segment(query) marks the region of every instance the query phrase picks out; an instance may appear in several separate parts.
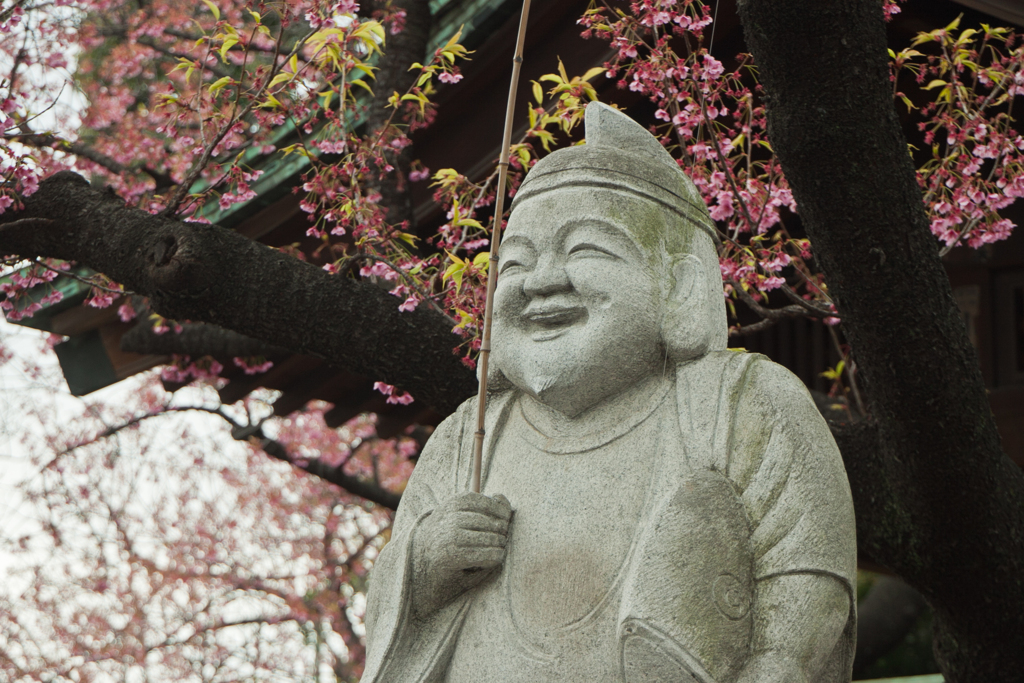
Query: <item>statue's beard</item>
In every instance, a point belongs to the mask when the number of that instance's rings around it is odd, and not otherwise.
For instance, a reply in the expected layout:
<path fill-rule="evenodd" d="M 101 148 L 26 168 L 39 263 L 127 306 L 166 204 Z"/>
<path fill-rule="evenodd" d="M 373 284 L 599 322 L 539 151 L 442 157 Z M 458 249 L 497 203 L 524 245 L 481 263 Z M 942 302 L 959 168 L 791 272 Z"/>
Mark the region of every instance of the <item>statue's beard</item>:
<path fill-rule="evenodd" d="M 570 326 L 553 336 L 508 323 L 496 316 L 492 336 L 491 375 L 499 374 L 514 386 L 543 404 L 569 417 L 574 417 L 607 399 L 624 391 L 642 379 L 657 374 L 663 364 L 663 347 L 660 340 L 660 329 L 654 312 L 641 309 L 626 324 L 621 316 L 602 315 L 599 308 L 589 315 L 585 325 L 577 324 Z"/>
<path fill-rule="evenodd" d="M 574 386 L 584 370 L 565 356 L 569 354 L 524 353 L 522 348 L 505 350 L 504 345 L 495 345 L 491 371 L 495 376 L 495 389 L 499 389 L 502 383 L 509 383 L 520 390 L 536 398 L 543 403 L 548 403 L 557 394 Z"/>
<path fill-rule="evenodd" d="M 552 409 L 569 417 L 574 417 L 601 401 L 620 387 L 615 386 L 620 375 L 614 357 L 609 356 L 610 349 L 597 345 L 585 344 L 567 337 L 541 344 L 516 342 L 521 340 L 503 338 L 500 343 L 494 344 L 493 370 L 511 385 Z M 623 375 L 631 377 L 636 374 L 628 370 Z"/>

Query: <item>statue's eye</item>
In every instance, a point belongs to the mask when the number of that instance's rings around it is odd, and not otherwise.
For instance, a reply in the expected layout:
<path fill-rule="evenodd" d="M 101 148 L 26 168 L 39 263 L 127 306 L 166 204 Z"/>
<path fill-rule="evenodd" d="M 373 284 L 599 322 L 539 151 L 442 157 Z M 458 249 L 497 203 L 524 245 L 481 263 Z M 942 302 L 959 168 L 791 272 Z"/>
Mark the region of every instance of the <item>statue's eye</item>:
<path fill-rule="evenodd" d="M 524 265 L 521 261 L 513 259 L 501 259 L 499 270 L 499 274 L 503 274 L 507 271 L 514 268 L 520 268 Z"/>
<path fill-rule="evenodd" d="M 569 256 L 596 257 L 604 257 L 619 258 L 618 255 L 607 249 L 596 244 L 583 242 L 575 245 L 569 251 Z"/>

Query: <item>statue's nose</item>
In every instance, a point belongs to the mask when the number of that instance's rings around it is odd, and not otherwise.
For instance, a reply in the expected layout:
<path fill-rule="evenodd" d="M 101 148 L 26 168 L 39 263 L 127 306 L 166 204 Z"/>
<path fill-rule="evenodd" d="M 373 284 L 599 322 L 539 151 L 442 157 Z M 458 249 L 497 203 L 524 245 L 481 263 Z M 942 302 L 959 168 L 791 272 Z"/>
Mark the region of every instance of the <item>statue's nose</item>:
<path fill-rule="evenodd" d="M 569 291 L 573 288 L 563 263 L 557 262 L 554 258 L 542 258 L 537 263 L 535 267 L 524 280 L 523 291 L 528 297 L 541 296 L 548 296 Z"/>

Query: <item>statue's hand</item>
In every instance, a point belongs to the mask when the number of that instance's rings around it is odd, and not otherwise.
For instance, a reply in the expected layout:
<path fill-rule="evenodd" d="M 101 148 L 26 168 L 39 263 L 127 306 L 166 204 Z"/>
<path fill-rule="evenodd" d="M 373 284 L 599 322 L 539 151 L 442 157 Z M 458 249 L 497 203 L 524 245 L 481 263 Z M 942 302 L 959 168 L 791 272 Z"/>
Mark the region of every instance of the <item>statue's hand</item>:
<path fill-rule="evenodd" d="M 446 500 L 423 520 L 414 533 L 413 542 L 413 581 L 412 592 L 413 610 L 423 617 L 442 607 L 456 597 L 484 580 L 492 570 L 503 562 L 512 510 L 508 500 L 500 494 L 492 498 L 480 494 L 467 492 Z"/>

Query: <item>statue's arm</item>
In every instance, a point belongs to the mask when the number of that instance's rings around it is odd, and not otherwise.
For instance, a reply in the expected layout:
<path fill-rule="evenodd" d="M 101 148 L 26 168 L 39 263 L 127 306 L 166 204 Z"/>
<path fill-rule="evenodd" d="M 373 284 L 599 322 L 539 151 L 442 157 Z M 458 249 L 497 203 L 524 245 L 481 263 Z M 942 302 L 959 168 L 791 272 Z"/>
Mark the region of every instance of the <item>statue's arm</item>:
<path fill-rule="evenodd" d="M 764 359 L 751 364 L 734 418 L 733 445 L 729 463 L 730 477 L 739 490 L 751 525 L 756 584 L 753 609 L 754 628 L 751 657 L 738 680 L 747 683 L 817 681 L 823 668 L 848 667 L 852 659 L 853 605 L 852 597 L 856 578 L 856 544 L 852 500 L 841 457 L 828 428 L 801 381 L 784 368 Z"/>
<path fill-rule="evenodd" d="M 460 444 L 464 406 L 440 424 L 426 444 L 405 490 L 394 520 L 390 540 L 381 551 L 370 573 L 365 619 L 367 648 L 366 671 L 362 680 L 372 683 L 392 679 L 383 674 L 392 653 L 397 651 L 411 624 L 413 580 L 412 557 L 413 540 L 418 527 L 441 500 L 455 492 L 451 474 Z"/>
<path fill-rule="evenodd" d="M 810 683 L 831 654 L 847 623 L 850 607 L 850 594 L 846 586 L 833 576 L 807 573 L 796 573 L 771 577 L 759 581 L 756 588 L 751 656 L 735 683 Z"/>

